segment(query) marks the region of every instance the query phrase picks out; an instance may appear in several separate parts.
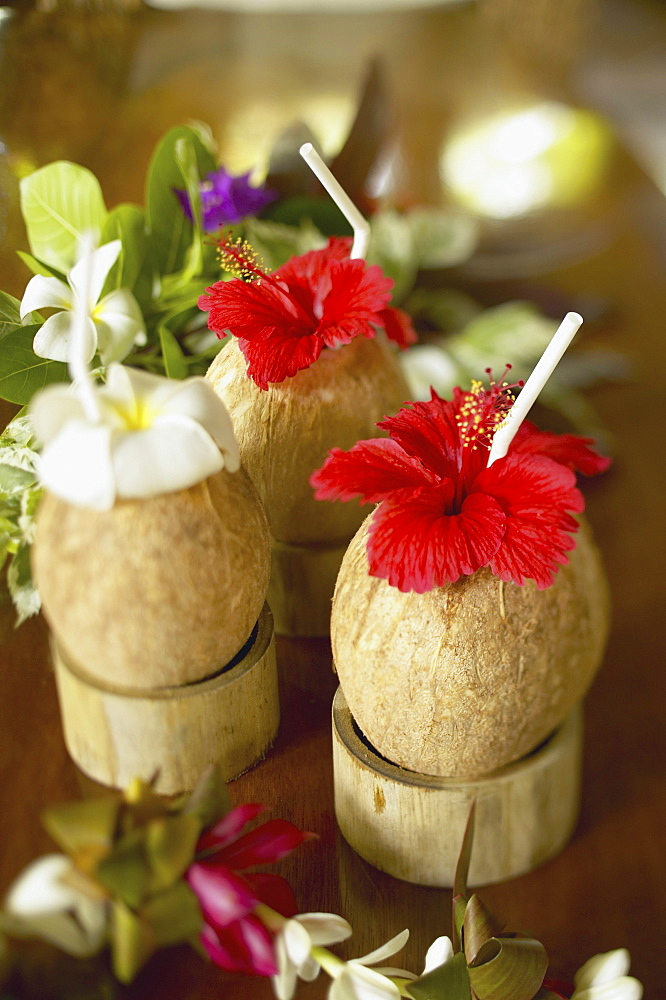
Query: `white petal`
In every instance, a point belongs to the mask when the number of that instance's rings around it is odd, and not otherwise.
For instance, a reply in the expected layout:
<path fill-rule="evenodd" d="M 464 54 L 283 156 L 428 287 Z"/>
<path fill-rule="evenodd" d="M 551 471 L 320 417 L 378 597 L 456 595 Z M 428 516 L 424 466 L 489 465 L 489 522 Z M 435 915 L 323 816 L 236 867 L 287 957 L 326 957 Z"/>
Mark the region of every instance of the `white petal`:
<path fill-rule="evenodd" d="M 425 974 L 445 964 L 453 955 L 453 949 L 451 940 L 446 936 L 440 936 L 432 943 L 427 952 L 425 959 L 424 974 Z"/>
<path fill-rule="evenodd" d="M 282 932 L 288 957 L 297 969 L 309 960 L 311 947 L 311 940 L 307 931 L 297 919 L 291 919 L 285 925 Z"/>
<path fill-rule="evenodd" d="M 108 274 L 118 258 L 122 245 L 121 240 L 114 240 L 109 243 L 99 247 L 90 254 L 89 261 L 81 260 L 73 267 L 69 274 L 68 279 L 77 294 L 85 291 L 82 287 L 82 279 L 87 266 L 89 266 L 89 283 L 87 291 L 86 304 L 87 311 L 91 312 L 101 293 Z"/>
<path fill-rule="evenodd" d="M 275 953 L 278 971 L 272 978 L 273 987 L 277 1000 L 291 1000 L 295 992 L 297 976 L 295 967 L 289 958 L 284 937 L 284 931 L 280 931 L 275 941 Z"/>
<path fill-rule="evenodd" d="M 81 402 L 72 386 L 64 384 L 54 384 L 39 391 L 32 397 L 29 410 L 34 433 L 41 446 L 46 445 L 55 437 L 70 420 L 83 420 L 84 412 Z"/>
<path fill-rule="evenodd" d="M 296 919 L 306 928 L 313 944 L 325 946 L 341 942 L 349 938 L 353 932 L 349 923 L 343 918 L 336 914 L 320 912 L 312 912 L 297 915 Z"/>
<path fill-rule="evenodd" d="M 404 947 L 409 937 L 409 930 L 406 928 L 383 945 L 371 952 L 361 957 L 350 960 L 355 964 L 369 965 L 381 961 L 395 954 Z"/>
<path fill-rule="evenodd" d="M 115 498 L 115 490 L 111 451 L 112 428 L 102 425 L 90 425 L 82 421 L 74 420 L 67 423 L 58 435 L 44 448 L 38 464 L 38 471 L 41 481 L 51 492 L 73 504 L 102 511 L 112 508 Z"/>
<path fill-rule="evenodd" d="M 399 1000 L 400 993 L 396 985 L 376 972 L 361 965 L 347 964 L 333 982 L 329 992 L 329 1000 Z"/>
<path fill-rule="evenodd" d="M 47 319 L 35 335 L 33 342 L 33 351 L 40 357 L 65 362 L 69 362 L 70 341 L 74 324 L 74 314 L 69 311 L 64 311 L 55 314 Z M 97 334 L 92 320 L 88 320 L 85 330 L 85 335 L 84 349 L 86 362 L 91 362 L 97 347 Z"/>
<path fill-rule="evenodd" d="M 310 955 L 298 968 L 298 975 L 303 981 L 310 982 L 315 980 L 319 974 L 321 968 L 318 962 Z"/>
<path fill-rule="evenodd" d="M 574 977 L 574 981 L 577 991 L 610 982 L 622 976 L 626 976 L 630 967 L 630 953 L 625 947 L 608 952 L 596 955 L 589 959 L 577 972 Z"/>
<path fill-rule="evenodd" d="M 230 416 L 225 405 L 209 381 L 195 377 L 179 383 L 171 396 L 163 402 L 163 412 L 186 415 L 200 423 L 209 433 L 223 453 L 225 467 L 231 472 L 237 471 L 240 466 L 240 455 Z"/>
<path fill-rule="evenodd" d="M 68 285 L 56 278 L 36 274 L 27 284 L 20 306 L 20 315 L 21 319 L 31 312 L 47 307 L 62 309 L 71 309 L 73 305 L 73 294 Z"/>
<path fill-rule="evenodd" d="M 145 322 L 140 308 L 133 294 L 128 289 L 120 289 L 110 293 L 93 309 L 92 314 L 98 333 L 99 352 L 103 364 L 120 361 L 127 355 L 135 344 L 140 345 L 145 344 L 146 340 Z"/>
<path fill-rule="evenodd" d="M 90 899 L 61 881 L 72 869 L 71 860 L 63 855 L 48 855 L 34 862 L 24 870 L 10 888 L 3 907 L 12 921 L 10 930 L 16 933 L 40 937 L 51 942 L 71 954 L 79 956 L 89 955 L 99 950 L 106 930 L 106 909 L 103 902 Z"/>
<path fill-rule="evenodd" d="M 127 498 L 143 498 L 186 489 L 207 478 L 223 468 L 222 457 L 217 447 L 205 430 L 189 418 L 172 415 L 166 415 L 159 418 L 156 423 L 144 430 L 115 433 L 112 447 L 114 474 L 117 496 Z"/>
<path fill-rule="evenodd" d="M 595 985 L 582 990 L 577 989 L 572 996 L 572 1000 L 640 1000 L 643 996 L 643 988 L 641 983 L 633 977 L 623 976 L 600 985 Z"/>
<path fill-rule="evenodd" d="M 135 369 L 129 368 L 115 362 L 106 369 L 106 384 L 99 389 L 101 399 L 111 404 L 114 409 L 130 410 L 134 408 L 136 395 L 135 386 L 140 377 L 148 374 Z M 149 375 L 151 379 L 159 379 L 159 376 Z"/>

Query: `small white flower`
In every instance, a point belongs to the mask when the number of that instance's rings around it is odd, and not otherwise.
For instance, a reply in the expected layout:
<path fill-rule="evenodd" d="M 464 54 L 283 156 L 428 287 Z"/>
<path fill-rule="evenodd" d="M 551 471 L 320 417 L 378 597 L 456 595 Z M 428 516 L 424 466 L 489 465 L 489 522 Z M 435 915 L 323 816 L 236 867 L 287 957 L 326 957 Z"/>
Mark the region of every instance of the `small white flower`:
<path fill-rule="evenodd" d="M 643 993 L 642 984 L 636 979 L 628 975 L 630 964 L 630 956 L 627 949 L 618 949 L 613 951 L 597 955 L 586 962 L 574 976 L 575 990 L 571 1000 L 641 1000 Z"/>
<path fill-rule="evenodd" d="M 99 421 L 90 421 L 75 386 L 51 385 L 35 395 L 30 406 L 35 434 L 43 447 L 38 469 L 41 481 L 52 493 L 74 504 L 100 510 L 109 510 L 117 499 L 145 498 L 186 489 L 226 467 L 232 473 L 239 468 L 240 458 L 230 418 L 224 405 L 209 382 L 200 377 L 177 381 L 116 364 L 108 367 L 106 385 L 92 387 L 101 412 Z"/>
<path fill-rule="evenodd" d="M 328 993 L 328 1000 L 398 1000 L 401 992 L 388 976 L 412 980 L 417 978 L 414 974 L 398 968 L 386 967 L 371 969 L 366 966 L 385 960 L 403 948 L 409 936 L 409 931 L 405 929 L 383 945 L 369 953 L 330 970 L 330 974 L 334 977 Z"/>
<path fill-rule="evenodd" d="M 90 956 L 100 949 L 105 937 L 107 924 L 107 909 L 104 900 L 91 898 L 64 881 L 73 871 L 72 863 L 65 855 L 53 854 L 38 859 L 27 867 L 12 884 L 4 901 L 4 922 L 8 931 L 16 936 L 35 937 L 48 941 L 67 953 L 79 957 Z"/>
<path fill-rule="evenodd" d="M 314 981 L 320 970 L 320 966 L 311 953 L 313 947 L 324 947 L 346 940 L 353 932 L 348 922 L 336 914 L 315 912 L 298 915 L 286 922 L 278 933 L 275 942 L 275 949 L 278 972 L 272 979 L 275 994 L 278 1000 L 291 1000 L 295 991 L 297 976 L 306 981 Z"/>
<path fill-rule="evenodd" d="M 60 310 L 46 319 L 33 340 L 33 350 L 39 357 L 66 362 L 70 356 L 70 343 L 76 310 L 81 308 L 87 317 L 84 338 L 86 361 L 90 362 L 97 351 L 104 365 L 124 359 L 134 344 L 140 345 L 146 343 L 146 332 L 142 312 L 132 292 L 125 288 L 113 290 L 98 301 L 108 274 L 119 256 L 122 244 L 120 240 L 113 240 L 90 253 L 90 278 L 86 289 L 82 287 L 85 263 L 81 260 L 69 271 L 66 283 L 55 277 L 36 275 L 28 282 L 20 307 L 20 315 L 23 320 L 29 313 L 45 308 Z"/>
<path fill-rule="evenodd" d="M 445 964 L 452 958 L 454 953 L 451 940 L 446 936 L 439 936 L 432 944 L 426 953 L 425 964 L 423 973 L 424 975 Z"/>

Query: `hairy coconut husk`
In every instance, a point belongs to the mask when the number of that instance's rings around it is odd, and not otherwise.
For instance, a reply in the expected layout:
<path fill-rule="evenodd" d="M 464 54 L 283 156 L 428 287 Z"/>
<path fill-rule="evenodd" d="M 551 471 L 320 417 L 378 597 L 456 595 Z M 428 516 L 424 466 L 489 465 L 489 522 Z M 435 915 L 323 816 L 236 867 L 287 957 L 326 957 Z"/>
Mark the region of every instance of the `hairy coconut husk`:
<path fill-rule="evenodd" d="M 218 671 L 236 655 L 249 638 L 264 603 L 270 571 L 270 545 L 266 518 L 250 479 L 242 469 L 234 473 L 224 470 L 189 489 L 148 499 L 118 501 L 110 511 L 100 512 L 75 506 L 48 493 L 42 498 L 37 515 L 37 535 L 33 550 L 33 567 L 47 619 L 68 660 L 102 683 L 136 688 L 154 688 L 193 682 Z"/>
<path fill-rule="evenodd" d="M 358 338 L 337 350 L 326 349 L 312 366 L 263 391 L 246 374 L 246 362 L 235 340 L 222 349 L 206 374 L 229 410 L 243 462 L 259 493 L 266 510 L 273 538 L 291 544 L 342 543 L 353 536 L 365 515 L 359 503 L 332 503 L 316 501 L 308 478 L 323 462 L 332 446 L 349 450 L 358 440 L 381 436 L 375 423 L 394 412 L 409 398 L 409 390 L 391 348 L 381 339 Z"/>
<path fill-rule="evenodd" d="M 501 582 L 488 569 L 424 594 L 404 593 L 368 573 L 366 546 L 369 518 L 352 541 L 343 560 L 333 601 L 331 634 L 335 664 L 350 711 L 368 740 L 380 754 L 404 768 L 432 775 L 475 778 L 517 760 L 536 748 L 563 720 L 587 691 L 601 660 L 609 626 L 609 594 L 601 562 L 587 526 L 583 522 L 569 564 L 560 568 L 552 585 L 541 592 L 531 580 L 523 586 Z"/>

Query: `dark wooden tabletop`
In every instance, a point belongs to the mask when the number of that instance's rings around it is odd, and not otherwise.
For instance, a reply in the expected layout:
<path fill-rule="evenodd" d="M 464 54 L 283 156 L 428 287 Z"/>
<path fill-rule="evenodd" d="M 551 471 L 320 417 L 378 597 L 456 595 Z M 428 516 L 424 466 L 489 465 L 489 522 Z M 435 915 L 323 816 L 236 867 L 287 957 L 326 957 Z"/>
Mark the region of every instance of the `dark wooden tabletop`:
<path fill-rule="evenodd" d="M 585 702 L 585 746 L 582 815 L 572 840 L 561 855 L 527 876 L 481 890 L 481 897 L 514 929 L 526 932 L 545 943 L 553 976 L 567 980 L 590 955 L 625 945 L 632 952 L 632 972 L 643 981 L 648 999 L 666 999 L 666 744 L 665 733 L 666 679 L 664 586 L 666 469 L 663 420 L 666 376 L 666 200 L 627 157 L 620 157 L 607 202 L 606 237 L 596 251 L 542 270 L 541 274 L 483 281 L 472 273 L 459 277 L 487 302 L 501 302 L 520 293 L 550 306 L 558 316 L 571 307 L 593 316 L 587 342 L 620 350 L 631 362 L 631 376 L 588 391 L 612 436 L 615 461 L 610 472 L 585 486 L 589 518 L 603 553 L 613 593 L 613 626 L 605 661 Z M 233 802 L 256 801 L 319 836 L 277 867 L 294 887 L 301 911 L 322 910 L 341 913 L 355 930 L 345 954 L 363 954 L 406 926 L 412 935 L 400 963 L 419 972 L 426 949 L 436 935 L 450 932 L 450 890 L 420 889 L 382 874 L 356 856 L 337 831 L 332 802 L 330 707 L 336 684 L 327 640 L 282 640 L 278 641 L 282 718 L 278 740 L 264 761 L 230 786 Z M 95 166 L 111 204 L 117 197 L 141 197 L 137 182 L 155 138 L 168 125 L 187 118 L 220 115 L 227 83 L 222 55 L 217 78 L 205 73 L 212 57 L 202 41 L 206 16 L 233 54 L 253 27 L 252 18 L 194 14 L 191 30 L 202 51 L 197 61 L 176 60 L 174 39 L 185 25 L 184 16 L 138 11 L 121 96 L 106 79 L 95 117 L 64 121 L 70 137 L 53 127 L 34 147 L 45 160 L 63 154 Z M 53 848 L 38 821 L 44 804 L 78 796 L 82 782 L 63 745 L 45 624 L 37 618 L 14 630 L 12 609 L 5 599 L 0 608 L 0 890 L 32 859 Z M 153 959 L 127 994 L 134 999 L 267 998 L 273 994 L 269 982 L 224 974 L 180 947 Z M 415 15 L 410 45 L 437 31 L 445 40 L 448 20 L 443 12 Z M 40 129 L 63 95 L 61 77 L 52 89 L 34 80 L 25 85 L 40 89 L 46 107 L 32 113 Z M 4 114 L 17 157 L 30 151 L 30 135 L 19 130 L 5 93 Z M 2 287 L 20 294 L 20 282 L 4 248 Z M 326 995 L 327 981 L 301 985 L 298 996 L 315 1000 Z M 73 73 L 70 84 L 82 107 L 85 77 Z M 307 40 L 316 39 L 316 19 L 308 20 Z M 415 91 L 415 76 L 406 75 L 403 92 Z M 436 109 L 424 99 L 423 114 L 433 116 Z M 338 49 L 328 55 L 330 63 L 343 61 Z M 7 218 L 15 225 L 16 208 L 10 205 Z"/>

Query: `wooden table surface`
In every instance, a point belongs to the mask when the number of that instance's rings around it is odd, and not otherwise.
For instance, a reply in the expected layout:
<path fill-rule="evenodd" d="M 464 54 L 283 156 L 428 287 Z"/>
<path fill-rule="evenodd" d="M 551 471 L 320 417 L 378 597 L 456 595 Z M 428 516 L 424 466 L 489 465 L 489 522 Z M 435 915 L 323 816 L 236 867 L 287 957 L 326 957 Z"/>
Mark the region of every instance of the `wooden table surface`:
<path fill-rule="evenodd" d="M 589 516 L 606 561 L 614 602 L 613 626 L 605 662 L 587 699 L 582 815 L 572 840 L 561 855 L 529 875 L 481 891 L 482 898 L 513 928 L 541 939 L 550 955 L 552 975 L 567 980 L 591 954 L 626 945 L 631 951 L 633 972 L 644 982 L 648 999 L 666 998 L 666 745 L 663 714 L 666 703 L 664 586 L 666 465 L 663 446 L 666 344 L 666 202 L 634 165 L 624 160 L 609 207 L 610 237 L 596 253 L 524 279 L 484 282 L 462 275 L 487 302 L 501 302 L 517 293 L 555 304 L 558 314 L 571 307 L 600 313 L 588 340 L 623 352 L 633 363 L 633 375 L 622 383 L 595 388 L 590 394 L 614 440 L 615 463 L 607 475 L 585 486 Z M 282 640 L 278 643 L 282 712 L 280 736 L 265 761 L 230 786 L 233 802 L 262 801 L 277 815 L 319 835 L 277 868 L 291 880 L 301 911 L 326 910 L 345 915 L 355 932 L 343 955 L 363 954 L 406 926 L 412 933 L 400 963 L 419 972 L 426 948 L 435 936 L 450 932 L 449 891 L 414 887 L 380 873 L 356 856 L 337 831 L 332 806 L 330 703 L 336 684 L 327 640 Z M 0 890 L 28 861 L 52 848 L 38 821 L 44 804 L 77 796 L 81 781 L 64 748 L 44 623 L 36 618 L 14 631 L 11 606 L 0 606 Z M 209 54 L 201 54 L 189 93 L 183 93 L 185 60 L 160 67 L 160 81 L 139 77 L 155 71 L 162 53 L 174 54 L 174 38 L 185 24 L 180 16 L 140 11 L 132 29 L 134 66 L 121 97 L 100 98 L 95 130 L 85 117 L 64 124 L 72 133 L 56 135 L 55 127 L 31 151 L 45 160 L 57 152 L 95 166 L 111 204 L 118 197 L 134 197 L 154 138 L 170 124 L 220 108 L 226 83 L 223 59 L 215 81 L 198 71 Z M 180 947 L 153 959 L 127 995 L 174 1000 L 269 998 L 272 994 L 269 982 L 224 974 Z M 252 28 L 236 16 L 195 14 L 192 30 L 201 44 L 207 17 L 220 34 L 229 29 L 231 49 Z M 443 40 L 449 23 L 444 12 L 414 14 L 412 42 L 437 32 Z M 41 90 L 46 106 L 32 112 L 41 128 L 63 94 L 61 82 L 54 90 L 34 80 L 25 84 Z M 18 150 L 20 133 L 10 101 L 2 101 L 8 134 Z M 6 256 L 1 287 L 21 293 L 18 273 Z M 300 987 L 298 995 L 311 1000 L 326 996 L 327 979 Z M 83 104 L 84 79 L 74 76 L 70 83 Z M 335 56 L 330 53 L 321 73 L 329 73 Z M 308 21 L 309 39 L 316 37 L 315 19 Z M 31 140 L 24 126 L 24 156 Z M 138 141 L 128 154 L 133 128 Z M 436 114 L 426 100 L 423 115 Z"/>

